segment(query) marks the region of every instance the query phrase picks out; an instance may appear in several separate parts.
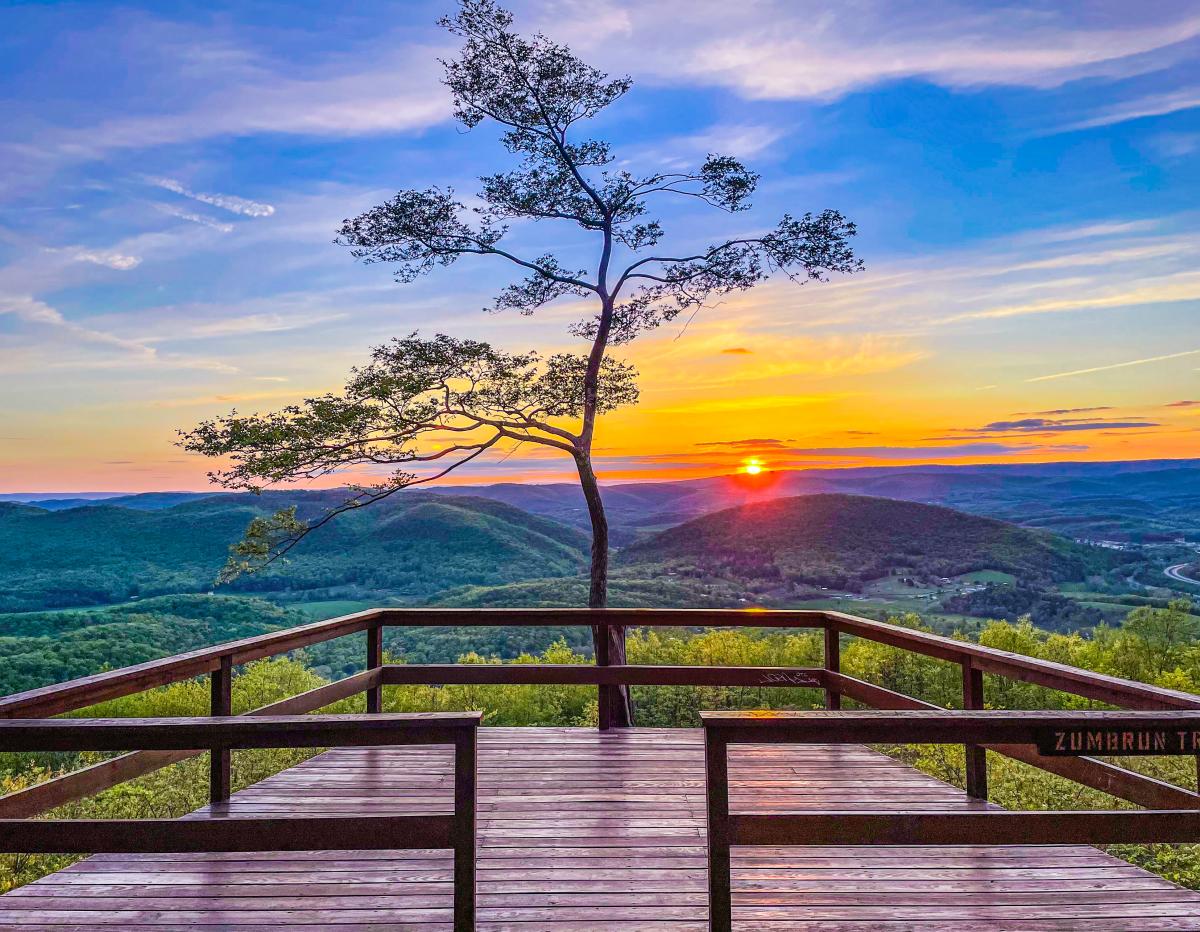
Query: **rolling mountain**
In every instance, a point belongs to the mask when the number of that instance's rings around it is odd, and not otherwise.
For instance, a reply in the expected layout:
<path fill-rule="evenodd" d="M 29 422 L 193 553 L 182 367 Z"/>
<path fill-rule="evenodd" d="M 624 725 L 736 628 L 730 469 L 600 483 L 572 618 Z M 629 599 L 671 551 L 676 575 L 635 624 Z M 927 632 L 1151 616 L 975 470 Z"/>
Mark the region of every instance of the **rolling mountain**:
<path fill-rule="evenodd" d="M 732 475 L 691 480 L 605 484 L 604 494 L 616 542 L 624 544 L 651 532 L 724 508 L 802 494 L 835 493 L 866 495 L 937 504 L 1018 523 L 1052 529 L 1068 536 L 1130 541 L 1200 540 L 1200 459 L 1111 462 L 875 467 L 774 471 L 755 477 Z M 589 518 L 577 483 L 500 483 L 488 485 L 430 487 L 426 493 L 449 497 L 486 498 L 587 530 Z M 152 510 L 227 494 L 208 492 L 167 492 L 115 495 L 105 493 L 0 495 L 0 501 L 20 501 L 50 510 L 112 506 Z"/>
<path fill-rule="evenodd" d="M 1003 464 L 972 466 L 877 467 L 769 472 L 756 477 L 734 475 L 691 480 L 606 485 L 604 494 L 615 539 L 625 544 L 653 532 L 720 509 L 791 496 L 824 493 L 864 495 L 935 504 L 1031 526 L 1047 528 L 1072 537 L 1127 541 L 1200 540 L 1200 459 L 1098 463 Z M 587 513 L 577 485 L 566 483 L 535 485 L 505 483 L 497 485 L 441 488 L 435 494 L 485 496 L 582 528 L 587 526 Z"/>
<path fill-rule="evenodd" d="M 382 594 L 418 601 L 455 585 L 497 585 L 534 576 L 574 575 L 582 568 L 587 540 L 576 530 L 492 500 L 476 498 L 447 498 L 414 492 L 341 516 L 294 548 L 287 562 L 241 580 L 225 591 L 285 594 L 310 598 L 376 598 Z M 211 496 L 160 509 L 142 510 L 105 504 L 51 511 L 24 504 L 0 503 L 0 611 L 10 612 L 108 603 L 152 595 L 208 590 L 224 562 L 229 545 L 239 539 L 251 519 L 295 503 L 301 517 L 312 518 L 343 499 L 340 491 Z"/>
<path fill-rule="evenodd" d="M 37 685 L 235 637 L 298 624 L 313 612 L 337 613 L 384 602 L 454 606 L 544 606 L 585 604 L 587 539 L 580 531 L 498 501 L 476 497 L 410 492 L 340 517 L 300 544 L 286 563 L 240 580 L 217 596 L 206 594 L 233 543 L 252 518 L 293 503 L 309 519 L 343 500 L 341 491 L 206 496 L 151 510 L 101 503 L 53 511 L 27 504 L 0 503 L 0 614 L 0 692 Z M 1108 570 L 1132 556 L 1080 545 L 1046 532 L 925 504 L 841 494 L 819 494 L 750 503 L 688 521 L 617 551 L 612 576 L 612 605 L 689 607 L 787 604 L 813 596 L 814 587 L 859 590 L 865 583 L 895 573 L 920 582 L 985 569 L 1012 573 L 1019 586 L 1035 588 Z M 413 629 L 391 632 L 388 647 L 422 660 L 450 661 L 469 648 L 508 656 L 542 647 L 558 636 L 586 650 L 586 633 L 576 629 Z M 309 652 L 318 669 L 346 673 L 362 661 L 362 645 L 341 639 Z M 645 486 L 616 494 L 617 507 L 649 507 L 656 495 L 688 491 Z M 1073 606 L 1036 592 L 1037 605 L 1056 612 Z"/>
<path fill-rule="evenodd" d="M 667 568 L 680 575 L 741 580 L 777 580 L 783 586 L 809 585 L 854 589 L 871 580 L 897 572 L 921 579 L 949 577 L 984 569 L 1011 573 L 1024 583 L 1039 585 L 1081 579 L 1092 572 L 1102 572 L 1129 557 L 1075 543 L 1051 534 L 941 507 L 880 498 L 837 494 L 822 494 L 778 499 L 731 508 L 684 523 L 624 549 L 617 559 L 631 571 Z"/>

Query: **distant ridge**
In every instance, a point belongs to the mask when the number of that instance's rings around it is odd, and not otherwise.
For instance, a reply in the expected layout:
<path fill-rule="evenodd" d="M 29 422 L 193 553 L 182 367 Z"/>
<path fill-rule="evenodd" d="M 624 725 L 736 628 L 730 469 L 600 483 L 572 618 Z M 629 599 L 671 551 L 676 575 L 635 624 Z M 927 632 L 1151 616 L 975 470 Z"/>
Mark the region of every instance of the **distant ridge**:
<path fill-rule="evenodd" d="M 881 466 L 767 472 L 759 477 L 728 475 L 700 479 L 605 483 L 605 499 L 616 542 L 623 545 L 652 532 L 722 508 L 802 494 L 829 493 L 859 494 L 936 504 L 1032 526 L 1049 528 L 1070 537 L 1124 540 L 1200 539 L 1200 459 L 1094 462 L 1016 463 L 965 465 Z M 586 530 L 589 516 L 576 483 L 500 483 L 485 485 L 428 487 L 423 491 L 440 496 L 482 498 L 500 502 Z M 171 492 L 119 495 L 107 493 L 13 494 L 0 496 L 0 501 L 22 501 L 50 511 L 104 505 L 148 511 L 204 498 L 237 496 L 214 490 L 201 492 Z M 337 489 L 307 494 L 336 497 Z M 82 498 L 80 494 L 106 496 L 103 500 Z"/>
<path fill-rule="evenodd" d="M 720 577 L 738 580 L 777 579 L 789 584 L 853 587 L 898 571 L 924 579 L 950 577 L 981 570 L 1009 572 L 1030 585 L 1082 579 L 1090 573 L 1106 571 L 1123 558 L 1110 551 L 1080 545 L 1059 536 L 937 506 L 874 497 L 837 494 L 815 494 L 749 504 L 716 512 L 664 531 L 621 551 L 618 562 L 625 567 L 661 566 L 701 578 Z"/>

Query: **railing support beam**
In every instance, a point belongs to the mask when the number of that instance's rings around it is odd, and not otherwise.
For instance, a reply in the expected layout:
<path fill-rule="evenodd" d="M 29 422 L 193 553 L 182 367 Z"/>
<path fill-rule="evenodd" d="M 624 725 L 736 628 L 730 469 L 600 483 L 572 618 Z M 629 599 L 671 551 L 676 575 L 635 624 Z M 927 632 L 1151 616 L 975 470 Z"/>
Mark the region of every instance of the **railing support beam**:
<path fill-rule="evenodd" d="M 210 704 L 212 716 L 232 716 L 232 655 L 223 655 L 220 659 L 220 664 L 210 675 L 211 700 Z M 210 750 L 210 803 L 227 802 L 231 794 L 231 775 L 232 753 L 228 747 L 215 747 Z"/>
<path fill-rule="evenodd" d="M 458 736 L 455 742 L 455 798 L 453 839 L 454 843 L 454 932 L 472 932 L 475 927 L 476 897 L 476 816 L 477 794 L 477 730 L 473 729 Z"/>
<path fill-rule="evenodd" d="M 377 622 L 367 629 L 367 650 L 366 665 L 368 670 L 381 668 L 383 664 L 383 627 L 381 623 Z M 366 713 L 378 713 L 382 711 L 382 687 L 381 682 L 366 690 Z"/>
<path fill-rule="evenodd" d="M 840 672 L 840 632 L 834 622 L 828 621 L 824 630 L 824 664 L 826 671 L 836 674 Z M 840 710 L 842 696 L 827 682 L 825 691 L 826 695 L 826 709 L 833 711 Z"/>
<path fill-rule="evenodd" d="M 984 800 L 988 799 L 988 785 L 985 748 L 974 744 L 965 744 L 965 790 L 970 797 Z M 962 663 L 963 685 L 963 708 L 969 710 L 984 710 L 984 694 L 983 671 L 973 665 L 968 658 Z"/>
<path fill-rule="evenodd" d="M 614 698 L 614 687 L 607 685 L 599 685 L 598 690 L 598 726 L 601 731 L 607 731 L 612 727 Z M 602 667 L 611 666 L 610 639 L 609 625 L 603 624 L 593 628 L 596 651 L 595 661 L 597 666 Z"/>
<path fill-rule="evenodd" d="M 730 856 L 730 820 L 727 741 L 716 729 L 705 728 L 706 795 L 707 801 L 708 864 L 710 932 L 732 932 L 732 919 Z"/>

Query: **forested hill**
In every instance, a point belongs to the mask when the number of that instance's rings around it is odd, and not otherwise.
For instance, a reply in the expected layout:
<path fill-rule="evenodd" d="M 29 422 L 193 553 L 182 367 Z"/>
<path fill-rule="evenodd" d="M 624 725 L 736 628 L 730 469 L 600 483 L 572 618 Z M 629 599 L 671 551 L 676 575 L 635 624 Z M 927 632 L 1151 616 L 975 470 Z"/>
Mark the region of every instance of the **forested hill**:
<path fill-rule="evenodd" d="M 499 502 L 484 499 L 439 497 L 414 492 L 341 516 L 293 549 L 287 562 L 237 582 L 225 592 L 304 592 L 306 598 L 339 597 L 378 599 L 381 594 L 420 601 L 456 585 L 499 585 L 531 576 L 574 575 L 583 568 L 587 542 L 581 532 Z M 214 496 L 154 511 L 102 505 L 50 511 L 26 505 L 0 503 L 0 613 L 113 603 L 137 597 L 209 590 L 227 555 L 229 545 L 239 539 L 252 518 L 295 503 L 301 516 L 311 518 L 343 499 L 342 492 Z"/>
<path fill-rule="evenodd" d="M 1042 584 L 1079 578 L 1111 568 L 1118 558 L 1106 551 L 1081 545 L 1051 534 L 936 506 L 864 496 L 824 494 L 779 499 L 728 509 L 687 522 L 623 550 L 619 562 L 631 568 L 663 564 L 687 572 L 738 579 L 778 579 L 782 582 L 849 588 L 896 571 L 920 578 L 949 577 L 986 568 L 1011 573 L 1028 584 Z"/>

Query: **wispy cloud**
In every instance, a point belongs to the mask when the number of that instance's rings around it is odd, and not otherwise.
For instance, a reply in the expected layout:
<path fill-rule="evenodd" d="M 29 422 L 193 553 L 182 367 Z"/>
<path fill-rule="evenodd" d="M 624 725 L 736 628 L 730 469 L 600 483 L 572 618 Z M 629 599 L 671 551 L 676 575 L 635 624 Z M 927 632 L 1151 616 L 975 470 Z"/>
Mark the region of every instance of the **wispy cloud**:
<path fill-rule="evenodd" d="M 232 213 L 249 217 L 267 217 L 275 214 L 275 207 L 270 204 L 255 201 L 228 194 L 198 192 L 191 189 L 174 179 L 162 177 L 146 177 L 147 183 L 190 199 L 216 207 Z"/>
<path fill-rule="evenodd" d="M 679 0 L 629 7 L 628 35 L 617 44 L 624 55 L 609 53 L 620 65 L 653 72 L 665 81 L 705 81 L 729 87 L 752 99 L 829 98 L 886 81 L 919 77 L 951 88 L 1000 84 L 1050 88 L 1084 76 L 1137 74 L 1152 71 L 1185 54 L 1179 44 L 1200 35 L 1200 17 L 1129 7 L 1107 7 L 1104 13 L 1023 11 L 1005 6 L 989 11 L 957 3 L 930 5 L 911 2 L 861 2 L 843 10 L 847 15 L 815 15 L 810 6 L 783 1 L 733 5 L 715 0 Z M 673 41 L 665 46 L 659 37 L 669 31 Z"/>
<path fill-rule="evenodd" d="M 698 443 L 697 446 L 718 448 L 725 447 L 736 449 L 760 449 L 774 447 L 785 447 L 787 441 L 769 438 L 749 438 L 740 440 L 728 441 L 706 441 Z"/>
<path fill-rule="evenodd" d="M 122 149 L 143 149 L 224 137 L 287 134 L 337 138 L 421 129 L 448 119 L 452 113 L 448 94 L 440 84 L 437 57 L 449 49 L 412 40 L 412 30 L 378 30 L 369 41 L 336 44 L 300 62 L 277 54 L 245 33 L 235 34 L 218 25 L 207 31 L 197 25 L 143 18 L 136 31 L 137 43 L 146 54 L 129 56 L 135 78 L 156 89 L 143 106 L 126 114 L 107 115 L 95 122 L 77 119 L 41 136 L 40 143 L 51 148 L 56 160 L 88 160 Z M 133 41 L 113 20 L 111 32 L 96 31 L 96 40 Z M 34 150 L 25 150 L 25 157 L 36 157 Z"/>
<path fill-rule="evenodd" d="M 1200 348 L 1186 351 L 1143 358 L 1105 365 L 1050 374 L 1026 379 L 1025 382 L 1034 383 L 1072 377 L 1171 360 L 1200 354 Z"/>
<path fill-rule="evenodd" d="M 717 152 L 745 159 L 761 156 L 787 135 L 786 127 L 774 124 L 744 123 L 731 123 L 713 126 L 701 132 L 668 138 L 646 146 L 634 147 L 623 153 L 624 157 L 637 164 L 660 164 L 670 167 L 696 164 L 710 153 Z"/>
<path fill-rule="evenodd" d="M 234 228 L 232 224 L 221 222 L 191 211 L 184 210 L 173 205 L 157 203 L 153 207 L 163 212 L 181 219 L 225 233 L 231 232 Z"/>
<path fill-rule="evenodd" d="M 35 328 L 48 328 L 59 337 L 59 345 L 44 353 L 22 352 L 3 365 L 8 369 L 53 368 L 69 367 L 76 370 L 97 369 L 142 368 L 150 366 L 164 366 L 180 369 L 197 369 L 229 374 L 237 372 L 237 368 L 217 359 L 174 353 L 161 353 L 145 339 L 132 338 L 72 321 L 55 308 L 29 295 L 0 296 L 0 317 L 9 315 Z M 74 343 L 109 351 L 89 354 L 81 358 L 69 357 L 62 352 L 62 337 Z"/>
<path fill-rule="evenodd" d="M 1088 118 L 1068 125 L 1062 130 L 1077 130 L 1112 125 L 1132 120 L 1164 115 L 1200 107 L 1200 87 L 1190 87 L 1168 92 L 1151 95 L 1111 105 Z"/>
<path fill-rule="evenodd" d="M 103 266 L 118 271 L 126 271 L 137 267 L 142 261 L 140 257 L 122 254 L 117 252 L 88 250 L 82 249 L 74 254 L 75 261 L 81 261 Z"/>
<path fill-rule="evenodd" d="M 1032 418 L 1010 421 L 996 421 L 980 427 L 969 429 L 975 433 L 1011 434 L 1028 433 L 1049 433 L 1102 430 L 1141 429 L 1161 426 L 1159 424 L 1142 420 L 1121 421 L 1115 420 L 1108 420 Z"/>
<path fill-rule="evenodd" d="M 1092 413 L 1113 410 L 1113 406 L 1093 406 L 1089 407 L 1064 408 L 1030 412 L 1019 412 L 1018 416 L 1024 417 L 1029 416 L 1053 416 L 1082 413 Z"/>
<path fill-rule="evenodd" d="M 145 359 L 152 359 L 155 354 L 154 349 L 140 342 L 81 325 L 69 320 L 57 309 L 31 296 L 0 296 L 0 315 L 10 315 L 29 324 L 53 328 L 84 342 L 102 344 L 133 353 Z"/>
<path fill-rule="evenodd" d="M 813 465 L 813 461 L 835 460 L 848 463 L 883 460 L 919 461 L 933 463 L 947 459 L 1002 457 L 1080 452 L 1089 448 L 1078 444 L 1012 444 L 977 441 L 934 446 L 897 445 L 806 447 L 790 447 L 763 451 L 768 465 L 775 468 L 800 468 Z M 672 463 L 708 463 L 715 466 L 736 463 L 742 451 L 693 452 L 689 451 L 597 457 L 607 467 L 637 464 L 662 466 Z"/>
<path fill-rule="evenodd" d="M 860 447 L 796 448 L 785 451 L 790 455 L 808 457 L 844 457 L 851 456 L 868 459 L 917 459 L 935 462 L 943 458 L 981 457 L 1043 454 L 1052 448 L 1055 452 L 1068 450 L 1079 451 L 1087 448 L 1079 445 L 1049 448 L 1039 445 L 1019 445 L 980 442 L 938 446 L 882 446 Z"/>
<path fill-rule="evenodd" d="M 1076 295 L 1072 294 L 1026 302 L 997 306 L 950 316 L 943 319 L 942 323 L 956 323 L 974 320 L 990 320 L 1032 315 L 1124 307 L 1145 304 L 1200 300 L 1200 272 L 1183 271 L 1157 277 L 1151 282 L 1122 287 L 1105 287 L 1098 293 Z M 1065 291 L 1072 287 L 1091 283 L 1083 278 L 1054 283 Z"/>
<path fill-rule="evenodd" d="M 170 409 L 194 407 L 227 407 L 244 403 L 270 400 L 295 399 L 295 393 L 281 391 L 277 392 L 252 392 L 206 395 L 191 397 L 150 399 L 144 403 L 148 407 Z"/>
<path fill-rule="evenodd" d="M 276 332 L 300 329 L 322 323 L 346 318 L 348 314 L 342 313 L 285 315 L 277 313 L 261 313 L 213 321 L 193 326 L 188 332 L 189 336 L 206 338 Z"/>
<path fill-rule="evenodd" d="M 1023 319 L 1055 314 L 1120 311 L 1152 305 L 1168 305 L 1200 300 L 1200 236 L 1194 215 L 1182 214 L 1153 221 L 1099 222 L 1037 230 L 991 239 L 960 249 L 947 249 L 936 256 L 874 261 L 864 275 L 834 280 L 818 289 L 798 289 L 787 283 L 771 282 L 754 292 L 756 305 L 788 308 L 793 318 L 809 329 L 834 326 L 888 327 L 912 331 L 951 328 L 961 331 L 985 323 L 1019 325 Z"/>
<path fill-rule="evenodd" d="M 664 406 L 658 409 L 661 413 L 680 414 L 692 414 L 726 412 L 768 409 L 784 409 L 801 407 L 830 400 L 838 396 L 827 394 L 810 394 L 808 395 L 773 395 L 736 398 L 710 398 L 684 404 Z"/>

